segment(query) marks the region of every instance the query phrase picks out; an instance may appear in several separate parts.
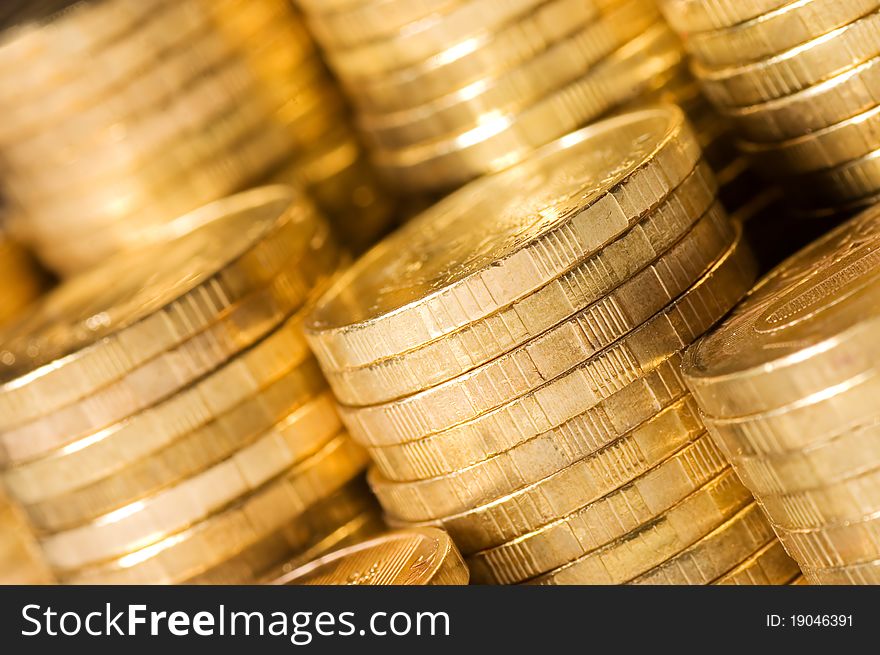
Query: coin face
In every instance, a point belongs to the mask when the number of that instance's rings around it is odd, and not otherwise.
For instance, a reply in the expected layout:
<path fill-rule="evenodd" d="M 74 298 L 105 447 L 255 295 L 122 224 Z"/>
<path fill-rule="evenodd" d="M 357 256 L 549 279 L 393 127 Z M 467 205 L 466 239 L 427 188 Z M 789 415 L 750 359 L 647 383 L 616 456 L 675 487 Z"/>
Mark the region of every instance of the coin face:
<path fill-rule="evenodd" d="M 361 259 L 325 297 L 311 321 L 320 330 L 369 320 L 402 310 L 409 304 L 428 297 L 468 278 L 474 278 L 535 239 L 564 224 L 575 210 L 585 207 L 646 160 L 667 140 L 679 117 L 672 113 L 657 111 L 622 117 L 559 141 L 518 166 L 465 187 L 420 215 Z"/>
<path fill-rule="evenodd" d="M 279 224 L 294 198 L 294 191 L 279 186 L 246 193 L 207 206 L 180 219 L 169 227 L 169 237 L 178 236 L 111 259 L 105 264 L 67 282 L 48 295 L 27 315 L 0 335 L 0 384 L 8 382 L 77 351 L 154 312 L 202 283 L 245 252 Z"/>
<path fill-rule="evenodd" d="M 845 339 L 845 332 L 878 315 L 877 293 L 880 288 L 880 207 L 865 212 L 787 260 L 764 278 L 732 317 L 719 329 L 698 343 L 688 354 L 688 375 L 697 378 L 719 378 L 761 368 L 781 366 L 789 358 L 808 359 L 812 354 L 826 350 L 819 345 Z"/>
<path fill-rule="evenodd" d="M 424 528 L 397 531 L 336 552 L 312 562 L 292 572 L 278 580 L 277 584 L 304 585 L 414 585 L 467 583 L 467 573 L 460 556 L 446 533 L 438 529 Z M 455 570 L 458 574 L 449 580 L 443 575 L 449 569 Z"/>

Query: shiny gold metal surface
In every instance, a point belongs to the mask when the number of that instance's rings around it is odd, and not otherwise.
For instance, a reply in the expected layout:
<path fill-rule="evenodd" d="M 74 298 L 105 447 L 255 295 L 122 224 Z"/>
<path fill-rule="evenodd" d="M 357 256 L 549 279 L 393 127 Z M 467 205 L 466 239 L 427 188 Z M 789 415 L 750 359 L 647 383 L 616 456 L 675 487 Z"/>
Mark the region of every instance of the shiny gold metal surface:
<path fill-rule="evenodd" d="M 314 561 L 279 578 L 273 584 L 292 585 L 312 584 L 317 585 L 435 585 L 468 584 L 468 571 L 460 554 L 447 534 L 440 530 L 432 528 L 421 528 L 396 531 L 336 552 Z"/>

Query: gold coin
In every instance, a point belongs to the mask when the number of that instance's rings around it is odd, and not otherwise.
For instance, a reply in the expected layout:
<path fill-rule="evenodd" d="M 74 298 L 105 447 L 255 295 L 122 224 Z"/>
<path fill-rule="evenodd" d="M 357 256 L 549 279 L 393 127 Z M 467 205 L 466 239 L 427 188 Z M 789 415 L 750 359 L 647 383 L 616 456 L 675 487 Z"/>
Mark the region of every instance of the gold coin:
<path fill-rule="evenodd" d="M 143 431 L 160 431 L 161 438 L 182 434 L 222 413 L 256 392 L 262 386 L 308 358 L 308 349 L 300 334 L 301 317 L 295 314 L 282 326 L 240 356 L 233 359 L 212 374 L 161 402 L 100 431 L 86 436 L 79 444 L 77 438 L 69 438 L 64 432 L 40 434 L 29 440 L 14 432 L 0 433 L 0 445 L 10 464 L 17 464 L 48 455 L 57 450 L 66 447 L 70 451 L 103 439 L 112 438 L 116 440 L 112 445 L 131 439 L 136 432 L 143 435 Z M 17 439 L 8 439 L 9 435 L 15 435 Z"/>
<path fill-rule="evenodd" d="M 410 441 L 449 428 L 502 405 L 571 370 L 578 370 L 585 381 L 584 397 L 598 402 L 637 377 L 654 362 L 661 361 L 695 339 L 712 324 L 714 312 L 731 298 L 741 298 L 754 281 L 756 274 L 754 260 L 737 233 L 724 251 L 722 243 L 708 262 L 711 267 L 698 280 L 699 272 L 685 280 L 671 297 L 665 296 L 642 317 L 629 322 L 622 307 L 614 306 L 610 320 L 600 323 L 609 333 L 608 337 L 578 316 L 499 358 L 449 381 L 396 401 L 365 407 L 340 406 L 340 411 L 354 438 L 364 445 Z M 650 306 L 649 295 L 636 301 Z M 613 330 L 617 323 L 625 327 L 619 333 Z"/>
<path fill-rule="evenodd" d="M 280 289 L 275 298 L 259 290 L 232 308 L 222 319 L 173 349 L 160 354 L 115 381 L 74 403 L 66 405 L 42 416 L 3 431 L 0 442 L 7 447 L 12 459 L 29 458 L 28 452 L 20 451 L 16 456 L 16 441 L 31 441 L 30 456 L 47 454 L 52 448 L 52 444 L 67 445 L 106 429 L 147 408 L 153 408 L 198 379 L 223 367 L 237 353 L 264 339 L 282 323 L 296 307 L 290 304 L 302 302 L 302 290 L 284 273 L 273 282 L 273 288 Z M 292 356 L 297 354 L 296 346 L 301 346 L 300 353 L 304 351 L 305 343 L 288 338 Z M 278 340 L 269 338 L 270 343 Z"/>
<path fill-rule="evenodd" d="M 552 144 L 522 164 L 499 175 L 475 182 L 432 207 L 363 257 L 322 298 L 306 326 L 310 343 L 327 370 L 364 365 L 424 344 L 491 313 L 531 293 L 622 234 L 677 187 L 698 162 L 698 148 L 679 111 L 672 108 L 642 112 L 600 123 Z"/>
<path fill-rule="evenodd" d="M 468 0 L 452 6 L 448 13 L 431 16 L 410 26 L 405 32 L 398 33 L 393 39 L 382 39 L 342 50 L 330 50 L 326 53 L 330 64 L 340 78 L 352 78 L 378 75 L 425 59 L 445 49 L 450 44 L 476 35 L 487 30 L 492 30 L 512 19 L 527 13 L 537 6 L 540 0 L 513 0 L 500 4 L 492 0 Z"/>
<path fill-rule="evenodd" d="M 309 10 L 308 23 L 315 36 L 327 50 L 351 48 L 370 41 L 396 38 L 397 34 L 410 28 L 410 24 L 438 15 L 443 16 L 449 13 L 456 5 L 460 4 L 460 0 L 378 0 L 335 11 Z"/>
<path fill-rule="evenodd" d="M 499 27 L 497 31 L 488 30 L 464 40 L 448 44 L 443 51 L 407 66 L 388 72 L 382 76 L 340 80 L 349 88 L 353 101 L 364 111 L 377 113 L 410 107 L 429 102 L 454 90 L 471 84 L 488 75 L 497 75 L 520 64 L 551 45 L 569 36 L 596 16 L 595 3 L 578 0 L 546 0 L 524 15 L 515 17 Z M 629 4 L 641 6 L 648 13 L 654 8 L 643 0 L 631 0 Z"/>
<path fill-rule="evenodd" d="M 827 34 L 879 8 L 878 0 L 851 0 L 842 4 L 837 0 L 791 0 L 770 11 L 722 29 L 686 33 L 685 45 L 692 56 L 709 67 L 721 67 L 769 57 L 809 41 L 819 35 Z"/>
<path fill-rule="evenodd" d="M 29 159 L 11 164 L 10 185 L 16 185 L 11 195 L 36 216 L 36 225 L 50 227 L 55 219 L 63 219 L 70 215 L 55 213 L 45 218 L 32 208 L 57 205 L 67 198 L 76 197 L 78 202 L 91 202 L 97 206 L 112 193 L 121 196 L 126 190 L 125 184 L 158 184 L 174 175 L 185 174 L 181 166 L 196 155 L 192 153 L 208 137 L 217 149 L 232 142 L 237 135 L 247 132 L 257 120 L 265 120 L 267 113 L 256 101 L 237 104 L 229 99 L 204 102 L 205 94 L 213 87 L 226 86 L 230 94 L 252 94 L 254 86 L 239 65 L 231 65 L 217 71 L 215 75 L 182 92 L 166 113 L 151 113 L 127 122 L 126 139 L 89 148 L 79 146 L 58 148 L 52 158 L 45 158 L 39 170 L 35 170 L 31 160 L 39 154 L 28 144 L 13 152 Z M 173 121 L 168 117 L 186 106 L 190 112 L 188 123 Z M 159 160 L 165 164 L 166 169 L 157 169 Z M 127 197 L 134 197 L 136 190 L 132 189 Z M 129 200 L 130 208 L 136 200 Z M 208 131 L 196 133 L 200 129 Z"/>
<path fill-rule="evenodd" d="M 209 67 L 229 58 L 231 51 L 223 41 L 206 30 L 208 23 L 207 17 L 191 3 L 166 3 L 165 9 L 156 12 L 155 18 L 146 20 L 131 38 L 123 39 L 110 46 L 108 55 L 115 66 L 96 66 L 91 57 L 76 60 L 76 67 L 61 79 L 39 93 L 31 102 L 19 102 L 19 94 L 12 96 L 17 102 L 4 108 L 11 113 L 0 129 L 0 143 L 15 141 L 24 136 L 32 136 L 51 126 L 59 127 L 66 122 L 64 129 L 71 130 L 100 116 L 109 117 L 111 110 L 117 112 L 124 106 L 132 107 L 134 97 L 130 92 L 136 88 L 144 94 L 142 100 L 148 104 L 154 93 L 166 99 L 174 84 L 172 80 L 184 84 Z M 164 84 L 155 76 L 157 72 L 165 76 Z M 178 29 L 168 30 L 169 21 Z M 111 101 L 95 103 L 101 98 Z M 182 53 L 191 53 L 186 60 Z M 104 120 L 103 125 L 113 124 Z M 189 49 L 182 47 L 187 42 Z"/>
<path fill-rule="evenodd" d="M 856 522 L 880 512 L 880 469 L 876 469 L 838 482 L 828 482 L 816 488 L 779 494 L 765 494 L 760 497 L 759 502 L 774 524 L 788 530 L 800 530 L 823 529 L 829 525 Z"/>
<path fill-rule="evenodd" d="M 315 398 L 288 399 L 287 406 L 291 409 L 289 415 L 277 417 L 266 409 L 266 417 L 249 416 L 244 426 L 236 426 L 230 422 L 236 419 L 242 421 L 238 411 L 263 409 L 262 403 L 247 401 L 228 415 L 224 415 L 209 423 L 205 429 L 195 431 L 156 453 L 125 466 L 119 464 L 111 477 L 105 477 L 60 497 L 51 498 L 26 506 L 26 510 L 33 523 L 41 529 L 51 531 L 67 530 L 161 490 L 211 466 L 258 439 L 273 433 L 289 441 L 299 433 L 305 433 L 307 439 L 336 434 L 342 427 L 330 398 L 326 394 Z M 277 425 L 265 424 L 275 418 Z M 281 379 L 289 386 L 291 378 Z M 268 390 L 275 393 L 278 386 Z"/>
<path fill-rule="evenodd" d="M 736 457 L 732 460 L 745 484 L 757 495 L 792 493 L 835 483 L 880 467 L 880 444 L 877 439 L 880 434 L 880 421 L 874 420 L 856 427 L 848 427 L 828 440 L 821 440 L 796 451 L 773 454 L 752 454 Z"/>
<path fill-rule="evenodd" d="M 774 529 L 788 552 L 804 569 L 840 567 L 869 562 L 880 558 L 880 517 L 873 515 L 859 521 L 826 525 L 820 528 L 808 529 L 787 529 L 774 524 Z"/>
<path fill-rule="evenodd" d="M 689 384 L 705 412 L 713 418 L 744 416 L 786 405 L 861 374 L 872 367 L 873 323 L 870 319 L 875 313 L 878 267 L 873 264 L 880 256 L 877 245 L 880 232 L 880 210 L 870 210 L 807 247 L 762 280 L 736 312 L 720 328 L 692 347 L 686 355 L 685 372 Z"/>
<path fill-rule="evenodd" d="M 257 423 L 263 412 L 274 406 L 280 420 L 295 395 L 313 395 L 326 388 L 315 361 L 297 339 L 296 326 L 292 325 L 236 357 L 204 379 L 189 386 L 164 402 L 128 418 L 120 423 L 49 453 L 41 458 L 7 468 L 3 475 L 8 489 L 25 505 L 72 493 L 77 489 L 91 484 L 168 446 L 184 436 L 203 431 L 221 442 L 221 437 L 215 433 L 227 419 L 237 425 L 249 415 L 251 423 Z"/>
<path fill-rule="evenodd" d="M 328 449 L 284 473 L 233 504 L 182 531 L 165 537 L 149 546 L 109 561 L 83 569 L 64 572 L 63 581 L 74 584 L 172 584 L 184 582 L 216 566 L 283 529 L 314 505 L 348 484 L 362 472 L 366 459 L 349 439 L 334 449 Z"/>
<path fill-rule="evenodd" d="M 744 22 L 774 10 L 792 0 L 661 0 L 661 6 L 667 19 L 676 30 L 685 34 L 721 29 Z"/>
<path fill-rule="evenodd" d="M 148 0 L 128 6 L 124 3 L 108 3 L 97 6 L 77 4 L 73 11 L 69 8 L 53 17 L 34 16 L 43 22 L 18 25 L 8 30 L 0 50 L 0 67 L 3 71 L 2 80 L 9 83 L 0 85 L 3 98 L 17 99 L 48 88 L 60 86 L 81 74 L 90 75 L 95 71 L 77 69 L 82 61 L 93 63 L 93 53 L 109 48 L 111 44 L 126 40 L 153 17 L 164 14 L 171 3 L 166 0 Z M 186 21 L 180 24 L 181 36 L 186 36 Z M 174 39 L 177 35 L 165 34 L 164 39 Z M 116 72 L 104 69 L 104 73 L 110 75 Z M 26 69 L 26 76 L 20 73 Z"/>
<path fill-rule="evenodd" d="M 875 57 L 835 76 L 793 94 L 751 106 L 721 109 L 721 113 L 731 120 L 744 138 L 759 143 L 788 140 L 799 137 L 809 132 L 820 130 L 854 116 L 880 104 L 880 57 Z"/>
<path fill-rule="evenodd" d="M 323 557 L 293 571 L 276 580 L 271 584 L 296 585 L 461 585 L 468 583 L 468 572 L 461 555 L 447 534 L 440 530 L 428 528 L 395 531 Z"/>
<path fill-rule="evenodd" d="M 354 544 L 382 532 L 381 516 L 361 479 L 343 486 L 340 490 L 310 506 L 306 511 L 279 530 L 272 533 L 221 563 L 211 567 L 186 580 L 185 584 L 242 584 L 253 583 L 263 578 L 274 578 L 281 574 L 280 570 L 295 560 L 300 565 L 333 550 Z"/>
<path fill-rule="evenodd" d="M 598 440 L 571 440 L 566 433 L 547 433 L 470 467 L 441 477 L 409 482 L 392 482 L 385 479 L 374 469 L 367 475 L 370 486 L 387 514 L 397 520 L 412 522 L 425 521 L 463 512 L 470 508 L 487 503 L 537 482 L 556 472 L 588 458 L 590 467 L 599 471 L 618 466 L 623 453 L 639 464 L 658 462 L 671 454 L 670 448 L 677 449 L 705 431 L 694 405 L 689 398 L 670 406 L 631 432 L 621 436 L 611 433 Z"/>
<path fill-rule="evenodd" d="M 868 198 L 880 192 L 880 148 L 863 156 L 830 169 L 800 175 L 784 182 L 791 190 L 800 189 L 810 201 L 820 204 L 841 203 Z"/>
<path fill-rule="evenodd" d="M 62 176 L 56 176 L 65 186 L 50 193 L 36 184 L 30 185 L 15 194 L 14 199 L 27 209 L 37 227 L 53 225 L 67 227 L 75 238 L 82 238 L 98 225 L 118 221 L 123 209 L 131 212 L 136 225 L 145 221 L 138 214 L 148 212 L 169 219 L 177 215 L 168 213 L 169 199 L 155 198 L 156 207 L 149 207 L 150 192 L 161 191 L 173 186 L 175 180 L 192 178 L 192 184 L 206 184 L 198 180 L 235 177 L 246 164 L 239 155 L 238 143 L 261 123 L 268 122 L 267 110 L 260 102 L 225 104 L 222 113 L 191 130 L 188 137 L 175 140 L 173 146 L 146 160 L 134 163 L 132 170 L 111 170 L 107 179 L 94 178 L 82 181 L 82 189 L 64 181 Z M 237 65 L 218 72 L 213 84 L 235 78 L 228 86 L 253 95 L 253 86 L 245 67 Z M 78 212 L 90 211 L 95 214 L 86 225 L 73 225 Z M 188 165 L 204 165 L 206 170 L 189 170 Z M 216 93 L 218 89 L 203 85 L 200 90 Z M 190 198 L 199 196 L 197 187 L 188 191 Z M 228 187 L 234 182 L 224 181 Z M 218 159 L 210 160 L 211 154 Z"/>
<path fill-rule="evenodd" d="M 648 572 L 631 581 L 630 584 L 679 585 L 710 584 L 732 569 L 750 553 L 775 539 L 773 531 L 756 504 L 752 503 L 742 510 L 735 516 L 686 550 Z"/>
<path fill-rule="evenodd" d="M 688 178 L 635 226 L 564 274 L 504 308 L 425 345 L 363 367 L 328 372 L 327 376 L 337 396 L 344 404 L 359 405 L 387 401 L 448 380 L 509 351 L 536 337 L 572 314 L 574 310 L 600 301 L 623 281 L 649 266 L 664 266 L 665 258 L 651 264 L 650 259 L 682 252 L 698 241 L 711 251 L 710 241 L 729 230 L 726 218 L 718 215 L 718 207 L 710 207 L 714 197 L 714 187 L 704 166 L 699 166 Z M 691 227 L 701 215 L 698 227 Z"/>
<path fill-rule="evenodd" d="M 687 391 L 679 372 L 680 356 L 676 353 L 598 403 L 578 395 L 584 381 L 575 371 L 562 376 L 504 406 L 449 429 L 418 440 L 390 446 L 371 447 L 369 451 L 375 465 L 383 474 L 409 480 L 435 477 L 466 467 L 507 450 L 550 431 L 570 435 L 570 439 L 602 440 L 609 434 L 621 434 L 629 432 L 668 406 L 682 399 Z"/>
<path fill-rule="evenodd" d="M 321 235 L 323 229 L 290 188 L 266 187 L 213 203 L 169 225 L 166 237 L 189 232 L 188 236 L 122 255 L 111 262 L 64 285 L 46 297 L 32 313 L 3 334 L 0 416 L 7 427 L 40 415 L 48 409 L 76 401 L 204 329 L 232 304 L 269 281 L 285 266 L 300 260 L 303 294 L 329 272 L 317 256 L 329 246 Z"/>
<path fill-rule="evenodd" d="M 749 106 L 790 95 L 843 72 L 880 54 L 880 12 L 875 11 L 850 23 L 769 58 L 746 64 L 737 64 L 721 68 L 709 68 L 696 59 L 692 65 L 695 75 L 700 79 L 703 92 L 716 106 L 725 107 Z"/>
<path fill-rule="evenodd" d="M 453 534 L 456 541 L 466 554 L 488 548 L 533 530 L 588 503 L 645 471 L 636 471 L 627 478 L 624 471 L 611 471 L 624 477 L 615 486 L 593 498 L 578 497 L 576 501 L 571 500 L 573 490 L 577 490 L 581 480 L 574 481 L 567 476 L 578 475 L 576 465 L 492 503 L 442 520 L 442 525 Z M 637 413 L 638 409 L 653 404 L 658 396 L 664 397 L 677 386 L 677 360 L 674 356 L 680 346 L 675 347 L 666 356 L 657 354 L 652 363 L 639 373 L 634 370 L 629 382 L 624 381 L 618 393 L 627 398 L 631 392 L 637 412 L 624 408 L 618 417 L 606 413 L 609 408 L 603 407 L 597 416 L 588 416 L 589 428 L 597 418 L 602 421 L 601 425 L 611 424 L 628 414 Z M 558 393 L 559 387 L 535 416 L 567 412 L 570 396 L 577 398 L 576 405 L 590 403 L 581 399 L 584 389 L 596 388 L 592 386 L 595 383 L 578 375 L 580 369 L 562 377 L 573 383 L 571 394 Z M 742 288 L 729 298 L 714 295 L 710 304 L 719 304 L 710 310 L 704 305 L 697 313 L 708 312 L 705 318 L 692 316 L 687 321 L 695 336 L 684 338 L 686 344 L 725 313 L 743 292 Z M 498 420 L 490 413 L 476 419 L 480 423 Z M 650 395 L 650 401 L 639 394 L 648 391 Z M 472 425 L 462 424 L 468 430 Z M 512 425 L 523 424 L 521 420 Z"/>
<path fill-rule="evenodd" d="M 268 584 L 313 560 L 340 549 L 349 547 L 374 537 L 386 531 L 385 526 L 378 512 L 370 511 L 359 516 L 319 541 L 313 546 L 307 549 L 301 554 L 276 567 L 263 575 L 259 579 L 259 583 Z"/>
<path fill-rule="evenodd" d="M 759 414 L 732 419 L 719 419 L 703 414 L 704 422 L 728 458 L 735 459 L 742 455 L 765 453 L 784 453 L 797 450 L 827 441 L 846 430 L 877 419 L 877 409 L 874 402 L 880 386 L 880 376 L 874 371 L 842 383 L 801 401 Z"/>
<path fill-rule="evenodd" d="M 418 144 L 399 150 L 375 150 L 373 158 L 377 166 L 387 175 L 407 188 L 422 190 L 445 190 L 487 173 L 500 170 L 522 160 L 536 149 L 599 117 L 620 105 L 636 97 L 658 77 L 666 74 L 683 61 L 684 55 L 677 38 L 664 24 L 657 24 L 610 55 L 581 78 L 545 97 L 518 113 L 491 115 L 488 120 L 474 128 L 442 139 Z"/>
<path fill-rule="evenodd" d="M 673 431 L 657 448 L 647 454 L 631 450 L 637 435 L 616 440 L 604 450 L 557 471 L 544 478 L 485 504 L 458 514 L 446 516 L 426 523 L 447 529 L 466 556 L 518 538 L 600 499 L 634 480 L 699 436 L 692 431 Z M 386 514 L 386 519 L 392 526 L 409 524 Z"/>
<path fill-rule="evenodd" d="M 391 112 L 375 113 L 361 112 L 357 121 L 370 142 L 380 149 L 394 150 L 476 129 L 485 121 L 487 113 L 517 113 L 580 78 L 615 50 L 650 27 L 653 22 L 651 15 L 631 10 L 591 21 L 568 37 L 559 40 L 520 64 L 497 75 L 488 75 L 466 86 L 460 86 L 448 93 L 422 104 Z"/>
<path fill-rule="evenodd" d="M 728 470 L 651 522 L 599 549 L 582 554 L 577 559 L 528 581 L 528 584 L 554 585 L 571 584 L 625 584 L 681 553 L 729 519 L 753 500 L 748 491 L 737 479 L 732 471 Z"/>
<path fill-rule="evenodd" d="M 356 461 L 362 461 L 361 452 L 344 433 L 330 439 L 323 434 L 309 435 L 304 441 L 301 434 L 291 435 L 269 433 L 238 451 L 231 457 L 175 485 L 78 527 L 45 536 L 40 541 L 49 565 L 58 570 L 67 571 L 95 564 L 149 547 L 165 538 L 185 530 L 254 491 L 273 478 L 298 465 L 307 467 L 328 457 L 341 457 L 340 453 Z"/>
<path fill-rule="evenodd" d="M 807 579 L 805 575 L 800 575 L 788 584 L 793 585 L 809 585 L 811 584 Z"/>
<path fill-rule="evenodd" d="M 719 206 L 708 207 L 715 197 L 706 169 L 701 167 L 637 225 L 563 275 L 503 309 L 422 346 L 364 367 L 329 372 L 327 377 L 337 396 L 343 404 L 360 405 L 389 401 L 446 381 L 507 353 L 575 315 L 592 325 L 602 313 L 604 307 L 620 304 L 627 308 L 625 297 L 635 293 L 646 299 L 651 297 L 650 287 L 644 281 L 654 273 L 658 280 L 669 280 L 669 294 L 674 297 L 681 284 L 674 279 L 704 262 L 702 270 L 708 269 L 707 257 L 717 257 L 725 241 L 731 238 L 731 226 Z"/>
<path fill-rule="evenodd" d="M 880 585 L 880 559 L 868 562 L 839 567 L 817 568 L 804 567 L 804 581 L 800 584 L 838 585 Z"/>
<path fill-rule="evenodd" d="M 763 547 L 734 569 L 717 580 L 712 584 L 725 585 L 774 585 L 791 584 L 794 579 L 800 576 L 800 570 L 797 564 L 787 554 L 781 543 L 774 539 Z"/>
<path fill-rule="evenodd" d="M 754 166 L 768 175 L 778 175 L 779 170 L 794 174 L 816 172 L 844 164 L 880 148 L 880 103 L 864 112 L 823 129 L 807 133 L 802 136 L 782 142 L 760 143 L 741 141 L 740 146 L 745 152 L 753 156 Z"/>
<path fill-rule="evenodd" d="M 479 583 L 512 584 L 538 576 L 576 559 L 584 553 L 597 549 L 652 521 L 717 476 L 727 466 L 708 436 L 704 435 L 686 446 L 650 470 L 620 488 L 574 512 L 498 546 L 471 554 L 467 559 L 473 581 Z"/>

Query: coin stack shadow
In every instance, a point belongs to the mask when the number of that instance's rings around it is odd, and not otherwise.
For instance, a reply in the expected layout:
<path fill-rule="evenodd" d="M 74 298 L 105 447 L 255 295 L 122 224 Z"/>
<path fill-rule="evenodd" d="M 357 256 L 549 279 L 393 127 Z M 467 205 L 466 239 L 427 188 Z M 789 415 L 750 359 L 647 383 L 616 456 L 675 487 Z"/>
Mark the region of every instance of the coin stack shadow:
<path fill-rule="evenodd" d="M 749 155 L 756 169 L 789 191 L 788 198 L 803 207 L 802 222 L 830 225 L 829 217 L 852 214 L 856 209 L 875 203 L 880 197 L 880 20 L 880 0 L 755 0 L 658 0 L 668 21 L 679 32 L 692 59 L 691 67 L 709 100 L 738 129 L 741 149 Z"/>
<path fill-rule="evenodd" d="M 371 0 L 354 4 L 311 0 L 298 0 L 327 60 L 357 109 L 357 119 L 377 166 L 398 186 L 410 192 L 447 191 L 485 173 L 506 168 L 543 145 L 602 116 L 652 88 L 679 68 L 684 56 L 679 41 L 662 20 L 653 0 L 475 0 L 462 3 L 449 0 Z"/>
<path fill-rule="evenodd" d="M 306 335 L 335 393 L 351 437 L 366 447 L 375 465 L 367 476 L 392 526 L 440 526 L 448 531 L 467 559 L 474 582 L 634 583 L 787 582 L 799 574 L 751 497 L 707 435 L 679 373 L 680 351 L 713 325 L 747 292 L 755 278 L 754 264 L 737 224 L 730 222 L 717 201 L 715 183 L 681 110 L 670 106 L 615 117 L 552 142 L 515 167 L 474 182 L 435 205 L 368 252 L 323 295 L 306 321 Z"/>
<path fill-rule="evenodd" d="M 75 3 L 51 0 L 39 3 L 18 2 L 0 23 L 0 88 L 2 185 L 13 207 L 13 228 L 21 240 L 31 244 L 45 263 L 63 275 L 83 270 L 122 248 L 141 245 L 162 224 L 208 202 L 267 180 L 305 185 L 326 216 L 339 224 L 339 237 L 357 247 L 373 241 L 387 226 L 392 208 L 351 127 L 345 104 L 320 60 L 301 19 L 286 0 L 197 0 L 189 2 L 115 0 Z"/>
<path fill-rule="evenodd" d="M 0 454 L 5 486 L 36 528 L 46 560 L 63 583 L 109 583 L 250 582 L 320 553 L 377 531 L 381 519 L 361 474 L 367 455 L 346 436 L 325 381 L 301 334 L 302 315 L 310 293 L 329 280 L 343 260 L 326 224 L 298 191 L 286 186 L 266 186 L 216 201 L 166 225 L 166 241 L 117 255 L 98 267 L 64 282 L 0 335 Z"/>
<path fill-rule="evenodd" d="M 0 492 L 0 585 L 47 584 L 53 582 L 52 576 L 43 559 L 30 528 L 25 519 L 4 495 Z"/>
<path fill-rule="evenodd" d="M 11 240 L 0 223 L 0 326 L 10 321 L 39 296 L 46 286 L 46 276 L 23 248 Z"/>
<path fill-rule="evenodd" d="M 686 352 L 684 371 L 686 380 L 701 408 L 710 434 L 764 509 L 783 544 L 811 582 L 830 584 L 880 584 L 880 408 L 877 306 L 880 294 L 880 207 L 867 210 L 791 258 L 765 277 L 729 319 Z"/>

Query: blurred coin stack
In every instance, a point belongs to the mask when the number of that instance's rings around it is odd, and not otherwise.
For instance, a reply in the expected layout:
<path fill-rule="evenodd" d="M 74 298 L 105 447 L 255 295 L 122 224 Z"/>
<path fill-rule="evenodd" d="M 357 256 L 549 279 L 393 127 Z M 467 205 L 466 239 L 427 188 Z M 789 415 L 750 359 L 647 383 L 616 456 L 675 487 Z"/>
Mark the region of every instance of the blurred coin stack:
<path fill-rule="evenodd" d="M 430 528 L 395 531 L 337 551 L 315 560 L 273 581 L 275 585 L 464 585 L 468 583 L 469 573 L 461 554 L 444 531 Z"/>
<path fill-rule="evenodd" d="M 680 110 L 670 106 L 618 116 L 569 135 L 540 149 L 521 164 L 468 185 L 422 214 L 370 251 L 329 288 L 306 321 L 306 334 L 339 401 L 341 414 L 353 437 L 368 449 L 374 464 L 368 477 L 390 523 L 399 527 L 435 526 L 445 528 L 466 557 L 474 581 L 498 583 L 634 583 L 788 582 L 798 574 L 755 503 L 708 437 L 678 370 L 682 350 L 717 321 L 749 290 L 755 275 L 750 253 L 717 201 L 714 179 Z"/>
<path fill-rule="evenodd" d="M 30 528 L 18 510 L 0 492 L 0 585 L 25 584 L 44 584 L 53 582 L 51 574 L 45 564 Z"/>
<path fill-rule="evenodd" d="M 783 263 L 763 280 L 725 323 L 690 349 L 685 358 L 684 373 L 714 439 L 764 509 L 786 549 L 801 566 L 807 579 L 816 584 L 880 584 L 880 378 L 880 350 L 878 314 L 880 295 L 880 208 L 874 207 L 861 214 Z"/>
<path fill-rule="evenodd" d="M 745 156 L 737 148 L 735 131 L 730 121 L 719 115 L 701 92 L 699 83 L 690 72 L 686 62 L 682 63 L 668 75 L 655 79 L 653 88 L 625 106 L 622 110 L 630 110 L 654 103 L 670 103 L 679 105 L 685 112 L 703 151 L 703 157 L 714 173 L 718 184 L 718 198 L 734 220 L 747 224 L 780 196 L 778 190 L 767 187 Z"/>
<path fill-rule="evenodd" d="M 44 286 L 44 277 L 30 257 L 21 247 L 11 240 L 0 223 L 0 325 L 7 323 L 38 297 Z"/>
<path fill-rule="evenodd" d="M 682 37 L 692 59 L 692 69 L 701 82 L 704 93 L 724 117 L 733 122 L 741 138 L 741 146 L 759 170 L 788 189 L 796 204 L 812 210 L 804 218 L 817 218 L 871 204 L 880 196 L 880 66 L 880 0 L 659 0 L 667 19 Z"/>
<path fill-rule="evenodd" d="M 99 267 L 66 281 L 0 336 L 0 457 L 5 485 L 37 529 L 44 556 L 61 581 L 79 583 L 250 582 L 301 553 L 310 557 L 373 532 L 380 520 L 360 474 L 367 457 L 344 432 L 327 386 L 301 334 L 303 308 L 313 287 L 326 284 L 342 261 L 327 227 L 301 195 L 288 186 L 262 187 L 209 204 L 166 225 L 164 241 L 112 257 Z"/>
<path fill-rule="evenodd" d="M 4 118 L 0 133 L 1 178 L 15 217 L 12 227 L 54 269 L 66 275 L 96 264 L 119 249 L 145 243 L 160 225 L 201 205 L 274 176 L 306 185 L 329 217 L 339 219 L 344 236 L 357 243 L 371 240 L 384 226 L 390 209 L 349 128 L 343 100 L 330 81 L 298 16 L 285 0 L 232 0 L 180 2 L 165 0 L 102 0 L 76 3 L 50 0 L 38 3 L 20 2 L 8 9 L 0 36 L 0 105 Z"/>
<path fill-rule="evenodd" d="M 682 64 L 683 54 L 677 38 L 663 23 L 653 0 L 494 0 L 373 0 L 353 1 L 298 0 L 327 59 L 357 108 L 358 121 L 379 168 L 397 185 L 409 191 L 447 191 L 485 173 L 505 168 L 524 158 L 536 148 L 594 120 L 648 90 Z"/>

